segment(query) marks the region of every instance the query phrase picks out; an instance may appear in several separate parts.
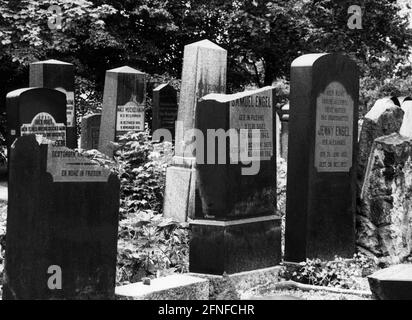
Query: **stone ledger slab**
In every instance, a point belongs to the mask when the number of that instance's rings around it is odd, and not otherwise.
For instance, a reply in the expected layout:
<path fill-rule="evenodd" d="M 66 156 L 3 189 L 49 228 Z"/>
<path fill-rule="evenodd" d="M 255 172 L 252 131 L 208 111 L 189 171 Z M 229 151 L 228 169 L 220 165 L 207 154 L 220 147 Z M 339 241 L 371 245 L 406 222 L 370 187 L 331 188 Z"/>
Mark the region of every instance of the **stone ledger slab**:
<path fill-rule="evenodd" d="M 151 280 L 151 285 L 146 285 L 140 282 L 118 287 L 115 288 L 116 300 L 208 300 L 209 294 L 209 282 L 205 279 L 184 274 L 180 275 L 172 275 L 165 277 Z"/>

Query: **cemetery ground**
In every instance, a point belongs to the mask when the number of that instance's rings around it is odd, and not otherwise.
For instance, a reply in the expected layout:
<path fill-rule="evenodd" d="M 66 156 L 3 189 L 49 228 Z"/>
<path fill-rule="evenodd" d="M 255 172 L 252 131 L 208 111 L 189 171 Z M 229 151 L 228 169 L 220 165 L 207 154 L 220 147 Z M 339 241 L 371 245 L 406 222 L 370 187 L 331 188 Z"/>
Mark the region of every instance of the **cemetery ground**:
<path fill-rule="evenodd" d="M 177 273 L 188 273 L 189 241 L 190 235 L 187 223 L 179 223 L 161 216 L 165 183 L 165 171 L 173 156 L 173 149 L 169 141 L 153 145 L 147 132 L 125 134 L 120 140 L 120 147 L 115 156 L 115 162 L 110 161 L 107 157 L 95 150 L 83 151 L 85 155 L 97 162 L 108 166 L 119 175 L 121 182 L 121 197 L 118 246 L 116 286 L 136 282 L 145 277 L 155 278 Z M 248 299 L 291 300 L 295 299 L 314 300 L 346 300 L 371 299 L 367 277 L 379 268 L 373 259 L 359 253 L 352 259 L 337 258 L 333 261 L 309 260 L 299 265 L 289 266 L 282 266 L 279 279 L 267 279 L 256 287 L 243 291 L 236 291 L 231 280 L 226 280 L 222 288 L 214 288 L 210 293 L 210 299 Z M 286 188 L 286 162 L 278 158 L 277 201 L 277 208 L 284 218 Z M 0 200 L 0 282 L 3 278 L 7 207 L 7 199 Z M 7 182 L 1 182 L 2 191 L 6 190 Z"/>

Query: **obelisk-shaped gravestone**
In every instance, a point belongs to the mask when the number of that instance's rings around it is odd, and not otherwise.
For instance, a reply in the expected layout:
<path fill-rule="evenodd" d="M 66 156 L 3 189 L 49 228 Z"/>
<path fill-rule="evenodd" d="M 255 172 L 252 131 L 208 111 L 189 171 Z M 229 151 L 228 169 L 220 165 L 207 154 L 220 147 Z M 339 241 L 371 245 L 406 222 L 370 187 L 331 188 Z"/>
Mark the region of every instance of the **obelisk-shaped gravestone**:
<path fill-rule="evenodd" d="M 176 90 L 168 83 L 157 86 L 153 91 L 153 102 L 152 109 L 153 113 L 152 120 L 152 131 L 154 132 L 158 129 L 165 129 L 170 131 L 172 139 L 175 135 L 175 123 L 177 119 L 178 106 L 177 101 L 177 94 Z"/>
<path fill-rule="evenodd" d="M 66 147 L 55 146 L 40 136 L 29 135 L 18 138 L 11 147 L 9 170 L 7 229 L 5 279 L 3 290 L 3 299 L 19 300 L 68 299 L 113 299 L 115 286 L 119 203 L 119 191 L 120 185 L 118 177 L 108 169 L 83 157 L 73 150 Z"/>
<path fill-rule="evenodd" d="M 65 109 L 67 116 L 66 139 L 66 143 L 69 148 L 77 148 L 76 116 L 74 97 L 74 68 L 73 64 L 68 63 L 56 60 L 49 60 L 32 63 L 30 65 L 30 76 L 29 87 L 41 87 L 55 89 L 60 91 L 66 94 L 67 103 Z"/>
<path fill-rule="evenodd" d="M 52 141 L 57 145 L 62 146 L 66 146 L 66 95 L 59 91 L 53 89 L 43 88 L 25 88 L 13 91 L 7 94 L 6 100 L 8 129 L 7 136 L 7 145 L 9 149 L 15 139 L 21 136 L 32 134 L 41 135 Z"/>
<path fill-rule="evenodd" d="M 276 147 L 275 114 L 273 106 L 273 86 L 231 95 L 211 94 L 204 97 L 198 103 L 196 113 L 196 127 L 206 140 L 196 145 L 196 175 L 195 219 L 190 222 L 191 231 L 190 252 L 190 272 L 221 275 L 271 267 L 279 263 L 281 258 L 281 217 L 276 215 Z"/>
<path fill-rule="evenodd" d="M 136 132 L 140 131 L 144 131 L 145 127 L 146 82 L 146 74 L 130 67 L 122 67 L 106 71 L 101 123 L 99 137 L 99 151 L 109 156 L 113 156 L 113 150 L 112 143 L 117 141 L 118 137 L 130 131 Z"/>
<path fill-rule="evenodd" d="M 334 54 L 309 54 L 297 58 L 291 65 L 291 82 L 289 128 L 288 159 L 285 260 L 296 262 L 303 261 L 307 258 L 333 259 L 335 255 L 351 258 L 355 250 L 355 222 L 357 135 L 359 83 L 358 68 L 354 62 L 345 56 Z"/>
<path fill-rule="evenodd" d="M 164 210 L 165 217 L 172 217 L 180 221 L 185 221 L 187 216 L 193 216 L 194 192 L 194 188 L 196 179 L 194 167 L 195 162 L 193 151 L 195 144 L 193 136 L 193 132 L 196 106 L 198 99 L 209 93 L 225 93 L 226 89 L 227 55 L 227 51 L 208 40 L 204 40 L 185 46 L 178 116 L 176 124 L 175 147 L 175 155 L 173 159 L 173 164 L 167 168 Z"/>

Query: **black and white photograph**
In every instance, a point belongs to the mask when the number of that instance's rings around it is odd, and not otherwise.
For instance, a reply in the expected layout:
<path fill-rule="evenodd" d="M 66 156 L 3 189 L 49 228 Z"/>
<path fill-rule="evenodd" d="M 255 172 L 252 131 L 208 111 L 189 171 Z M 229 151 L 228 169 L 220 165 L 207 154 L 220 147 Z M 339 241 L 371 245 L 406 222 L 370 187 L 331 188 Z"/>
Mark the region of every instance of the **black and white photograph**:
<path fill-rule="evenodd" d="M 154 319 L 187 319 L 231 316 L 260 319 L 284 300 L 290 307 L 303 301 L 345 301 L 412 300 L 412 0 L 0 0 L 0 300 L 129 300 L 141 310 L 149 310 Z"/>

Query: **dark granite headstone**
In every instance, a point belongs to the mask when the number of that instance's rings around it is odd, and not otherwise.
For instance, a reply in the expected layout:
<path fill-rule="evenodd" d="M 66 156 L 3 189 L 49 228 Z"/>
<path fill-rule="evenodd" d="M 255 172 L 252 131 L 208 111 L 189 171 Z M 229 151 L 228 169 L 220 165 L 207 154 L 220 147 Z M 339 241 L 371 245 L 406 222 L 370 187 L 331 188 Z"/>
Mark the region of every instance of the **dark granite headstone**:
<path fill-rule="evenodd" d="M 107 169 L 84 158 L 71 149 L 54 146 L 48 141 L 42 141 L 33 135 L 29 135 L 16 140 L 11 148 L 11 158 L 9 168 L 7 232 L 6 248 L 5 279 L 3 294 L 3 299 L 114 299 L 116 267 L 117 239 L 119 203 L 119 190 L 120 186 L 118 177 Z"/>
<path fill-rule="evenodd" d="M 166 183 L 164 207 L 164 216 L 173 218 L 179 221 L 186 221 L 187 217 L 191 217 L 194 213 L 194 188 L 196 179 L 194 170 L 195 160 L 193 153 L 193 149 L 195 144 L 190 132 L 194 127 L 195 112 L 197 100 L 209 93 L 226 93 L 227 51 L 208 40 L 203 40 L 185 46 L 182 76 L 178 114 L 176 125 L 175 146 L 175 155 L 173 159 L 173 164 L 167 168 L 166 177 Z"/>
<path fill-rule="evenodd" d="M 35 134 L 40 134 L 50 140 L 55 141 L 56 145 L 62 146 L 66 146 L 66 95 L 59 91 L 45 88 L 25 88 L 10 92 L 7 96 L 7 119 L 8 123 L 7 142 L 8 149 L 16 138 L 24 135 Z"/>
<path fill-rule="evenodd" d="M 109 156 L 113 156 L 113 149 L 111 143 L 116 142 L 119 136 L 131 131 L 135 132 L 144 131 L 145 127 L 146 84 L 146 74 L 130 67 L 126 66 L 106 71 L 101 124 L 99 136 L 99 151 Z"/>
<path fill-rule="evenodd" d="M 72 148 L 77 148 L 76 116 L 74 97 L 74 68 L 73 64 L 68 63 L 56 60 L 49 60 L 32 63 L 30 65 L 30 76 L 29 87 L 41 87 L 59 90 L 65 94 L 66 94 L 67 102 L 65 109 L 67 115 L 66 140 L 67 147 Z"/>
<path fill-rule="evenodd" d="M 152 108 L 153 112 L 152 125 L 152 130 L 153 132 L 159 129 L 166 129 L 170 131 L 172 137 L 176 136 L 175 135 L 175 123 L 177 119 L 177 113 L 178 109 L 177 100 L 177 94 L 176 90 L 169 84 L 163 84 L 156 87 L 153 91 L 153 104 Z"/>
<path fill-rule="evenodd" d="M 297 58 L 291 65 L 291 82 L 289 128 L 287 189 L 285 251 L 285 261 L 299 262 L 309 258 L 333 259 L 335 255 L 351 258 L 355 251 L 355 219 L 358 112 L 359 78 L 356 64 L 344 56 L 336 54 L 309 54 Z"/>
<path fill-rule="evenodd" d="M 205 140 L 204 144 L 196 142 L 196 176 L 195 219 L 190 222 L 191 229 L 190 254 L 190 272 L 221 275 L 225 272 L 229 274 L 274 266 L 281 261 L 281 236 L 280 217 L 275 215 L 276 197 L 276 160 L 275 115 L 273 104 L 273 87 L 267 87 L 262 89 L 230 95 L 212 94 L 203 97 L 198 103 L 196 113 L 196 128 L 202 132 Z M 248 135 L 253 134 L 251 129 L 255 129 L 255 134 L 249 140 Z M 219 139 L 215 136 L 220 132 Z"/>
<path fill-rule="evenodd" d="M 412 300 L 412 264 L 404 264 L 402 265 L 396 265 L 376 272 L 368 277 L 370 287 L 375 299 L 382 300 Z"/>
<path fill-rule="evenodd" d="M 100 128 L 101 120 L 101 114 L 91 114 L 82 118 L 81 129 L 81 148 L 87 150 L 98 149 L 99 137 Z"/>

